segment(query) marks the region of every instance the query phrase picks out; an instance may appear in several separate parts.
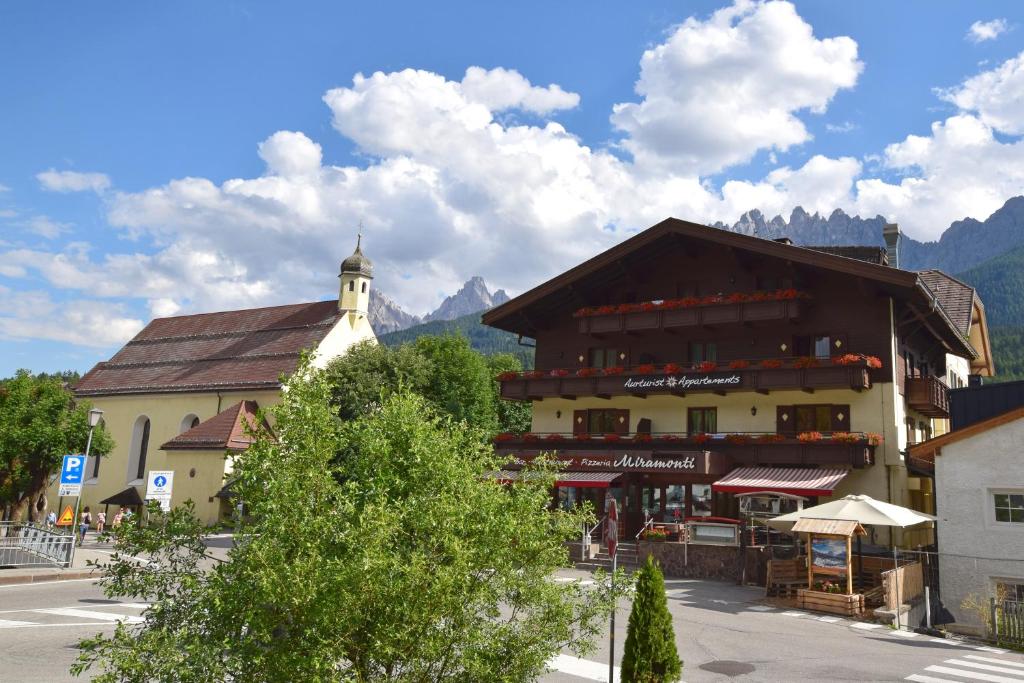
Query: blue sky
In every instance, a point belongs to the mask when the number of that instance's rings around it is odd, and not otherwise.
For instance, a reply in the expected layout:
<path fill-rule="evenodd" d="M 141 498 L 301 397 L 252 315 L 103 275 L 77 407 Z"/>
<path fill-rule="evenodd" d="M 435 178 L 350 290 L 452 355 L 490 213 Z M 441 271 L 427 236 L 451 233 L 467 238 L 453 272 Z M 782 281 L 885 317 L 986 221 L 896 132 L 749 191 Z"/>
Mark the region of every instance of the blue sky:
<path fill-rule="evenodd" d="M 6 3 L 0 13 L 0 271 L 0 376 L 24 366 L 34 370 L 89 369 L 155 316 L 334 297 L 336 263 L 351 251 L 358 221 L 366 224 L 366 250 L 378 265 L 376 286 L 413 312 L 426 312 L 471 275 L 482 274 L 491 286 L 519 292 L 669 214 L 700 221 L 733 220 L 749 208 L 788 215 L 793 206 L 891 217 L 917 238 L 934 239 L 950 221 L 968 215 L 982 218 L 1024 187 L 1024 97 L 1024 7 L 1017 3 L 857 2 L 738 3 L 710 2 L 584 3 L 231 3 L 181 2 L 170 5 Z"/>

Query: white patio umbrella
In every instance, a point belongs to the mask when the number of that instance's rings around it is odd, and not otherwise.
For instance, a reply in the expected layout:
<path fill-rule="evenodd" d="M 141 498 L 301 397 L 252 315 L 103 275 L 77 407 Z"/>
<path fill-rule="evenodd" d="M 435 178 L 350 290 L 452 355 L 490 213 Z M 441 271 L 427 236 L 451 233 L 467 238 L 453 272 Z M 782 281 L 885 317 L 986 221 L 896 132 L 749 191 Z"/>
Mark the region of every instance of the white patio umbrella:
<path fill-rule="evenodd" d="M 885 526 L 904 528 L 936 520 L 936 517 L 900 506 L 876 500 L 866 495 L 849 495 L 843 498 L 774 518 L 768 521 L 769 525 L 782 530 L 789 530 L 797 520 L 804 518 L 857 521 L 862 525 Z"/>

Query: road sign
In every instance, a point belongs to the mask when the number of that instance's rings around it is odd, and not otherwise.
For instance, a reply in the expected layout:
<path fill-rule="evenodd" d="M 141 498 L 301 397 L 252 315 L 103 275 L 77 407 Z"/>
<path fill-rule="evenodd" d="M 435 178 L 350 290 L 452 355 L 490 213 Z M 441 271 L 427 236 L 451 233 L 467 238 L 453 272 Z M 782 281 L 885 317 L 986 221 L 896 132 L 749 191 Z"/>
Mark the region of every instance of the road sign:
<path fill-rule="evenodd" d="M 609 556 L 614 559 L 617 551 L 618 529 L 618 512 L 616 499 L 610 494 L 606 496 L 606 519 L 604 537 L 604 542 L 608 549 Z"/>
<path fill-rule="evenodd" d="M 158 500 L 161 506 L 165 512 L 170 510 L 170 506 L 173 484 L 174 471 L 151 471 L 149 474 L 147 487 L 146 500 Z"/>
<path fill-rule="evenodd" d="M 74 518 L 74 512 L 70 504 L 66 506 L 56 522 L 56 526 L 69 526 L 73 524 Z"/>
<path fill-rule="evenodd" d="M 60 484 L 76 484 L 80 485 L 84 482 L 85 467 L 87 459 L 85 455 L 65 455 L 63 458 L 60 480 Z"/>
<path fill-rule="evenodd" d="M 81 494 L 82 484 L 60 484 L 59 489 L 59 497 L 79 496 Z"/>

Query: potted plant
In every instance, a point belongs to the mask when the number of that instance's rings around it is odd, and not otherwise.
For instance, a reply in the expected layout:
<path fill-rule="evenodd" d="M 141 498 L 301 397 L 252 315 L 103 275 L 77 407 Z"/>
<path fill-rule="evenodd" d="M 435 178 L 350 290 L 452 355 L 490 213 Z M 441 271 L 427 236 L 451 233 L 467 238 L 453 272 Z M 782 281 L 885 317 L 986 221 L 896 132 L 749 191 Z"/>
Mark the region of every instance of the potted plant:
<path fill-rule="evenodd" d="M 640 443 L 648 443 L 652 441 L 652 435 L 648 433 L 638 433 L 633 436 L 633 441 Z"/>
<path fill-rule="evenodd" d="M 580 433 L 574 434 L 574 439 L 577 441 L 590 441 L 592 436 L 588 433 L 584 432 Z"/>
<path fill-rule="evenodd" d="M 552 442 L 560 442 L 565 440 L 561 434 L 556 433 L 552 433 L 545 436 L 545 441 Z"/>
<path fill-rule="evenodd" d="M 704 444 L 708 442 L 711 438 L 709 434 L 701 432 L 689 436 L 690 440 L 697 444 Z"/>
<path fill-rule="evenodd" d="M 642 537 L 644 540 L 656 542 L 663 542 L 668 539 L 669 533 L 664 527 L 653 527 L 644 530 Z"/>
<path fill-rule="evenodd" d="M 521 439 L 525 442 L 535 442 L 539 441 L 540 437 L 536 434 L 529 432 L 522 434 Z"/>
<path fill-rule="evenodd" d="M 785 435 L 768 433 L 758 436 L 757 441 L 764 443 L 778 443 L 786 440 Z"/>
<path fill-rule="evenodd" d="M 704 361 L 700 362 L 696 365 L 696 369 L 701 372 L 712 372 L 716 370 L 718 366 L 717 362 L 709 360 Z"/>
<path fill-rule="evenodd" d="M 831 436 L 831 441 L 842 443 L 856 443 L 862 440 L 861 435 L 847 432 L 833 432 Z"/>
<path fill-rule="evenodd" d="M 822 433 L 817 431 L 809 431 L 807 432 L 802 432 L 797 435 L 798 441 L 806 443 L 822 441 L 823 437 Z"/>
<path fill-rule="evenodd" d="M 663 367 L 663 372 L 667 374 L 674 374 L 682 372 L 683 368 L 679 364 L 675 363 L 668 363 Z"/>
<path fill-rule="evenodd" d="M 870 446 L 877 446 L 882 444 L 883 438 L 881 434 L 875 433 L 866 433 L 864 436 L 865 439 Z"/>
<path fill-rule="evenodd" d="M 544 372 L 540 370 L 533 370 L 522 373 L 524 377 L 530 379 L 537 379 L 541 378 L 545 376 Z"/>
<path fill-rule="evenodd" d="M 872 356 L 867 356 L 865 359 L 866 363 L 869 368 L 880 369 L 882 366 L 882 361 L 878 357 Z"/>
<path fill-rule="evenodd" d="M 729 362 L 729 368 L 735 370 L 748 368 L 750 366 L 750 362 L 748 360 L 738 359 Z"/>
<path fill-rule="evenodd" d="M 496 442 L 504 442 L 511 441 L 516 439 L 518 435 L 512 432 L 502 432 L 495 435 L 494 440 Z"/>

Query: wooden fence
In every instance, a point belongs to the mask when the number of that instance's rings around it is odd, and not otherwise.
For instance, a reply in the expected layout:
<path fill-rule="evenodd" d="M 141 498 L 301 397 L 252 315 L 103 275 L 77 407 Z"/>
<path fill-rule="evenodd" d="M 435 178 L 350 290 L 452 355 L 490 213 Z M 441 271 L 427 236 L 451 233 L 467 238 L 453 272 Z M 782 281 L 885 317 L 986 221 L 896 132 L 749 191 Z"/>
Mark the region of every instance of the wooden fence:
<path fill-rule="evenodd" d="M 899 605 L 910 603 L 924 592 L 924 584 L 922 566 L 919 561 L 881 573 L 884 592 L 886 609 L 898 609 Z"/>
<path fill-rule="evenodd" d="M 1024 647 L 1024 602 L 1009 600 L 999 600 L 991 598 L 992 622 L 994 629 L 994 640 L 999 644 L 1009 645 L 1017 647 Z"/>

